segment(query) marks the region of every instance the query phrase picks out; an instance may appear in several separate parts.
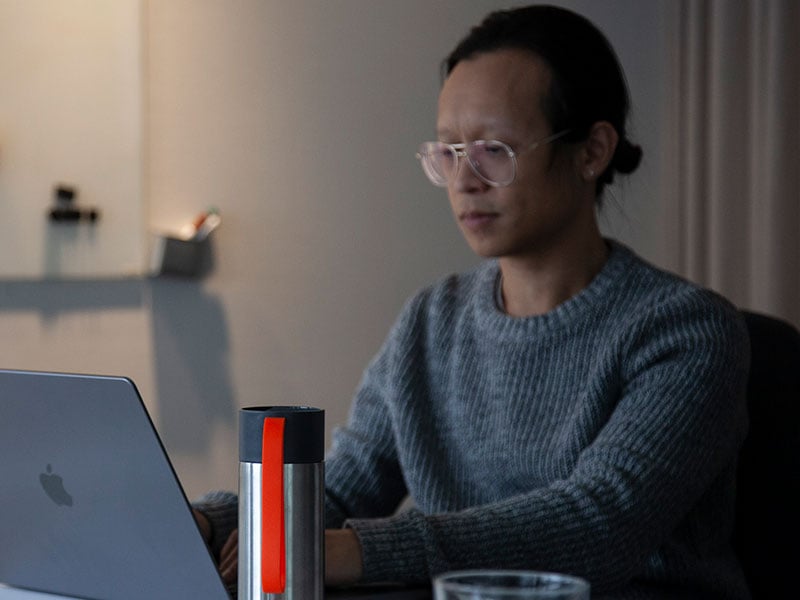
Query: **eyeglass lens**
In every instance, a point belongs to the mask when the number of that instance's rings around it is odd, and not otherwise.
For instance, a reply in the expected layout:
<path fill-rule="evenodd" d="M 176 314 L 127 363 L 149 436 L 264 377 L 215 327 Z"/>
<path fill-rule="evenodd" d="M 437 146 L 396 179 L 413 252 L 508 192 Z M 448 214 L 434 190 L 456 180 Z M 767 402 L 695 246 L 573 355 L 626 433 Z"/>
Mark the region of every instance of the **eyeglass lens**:
<path fill-rule="evenodd" d="M 506 144 L 496 141 L 481 141 L 470 142 L 465 146 L 463 151 L 459 152 L 454 146 L 439 142 L 429 142 L 423 145 L 420 152 L 423 167 L 431 182 L 440 186 L 445 186 L 456 176 L 458 169 L 459 156 L 465 156 L 473 172 L 486 183 L 497 186 L 507 185 L 514 179 L 515 165 L 512 151 Z"/>

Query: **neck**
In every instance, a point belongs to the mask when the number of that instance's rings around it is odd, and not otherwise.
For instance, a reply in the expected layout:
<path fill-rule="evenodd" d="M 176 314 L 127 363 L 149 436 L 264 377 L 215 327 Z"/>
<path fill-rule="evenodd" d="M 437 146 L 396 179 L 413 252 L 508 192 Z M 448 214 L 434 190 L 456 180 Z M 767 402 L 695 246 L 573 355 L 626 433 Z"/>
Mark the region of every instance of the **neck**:
<path fill-rule="evenodd" d="M 503 257 L 499 260 L 502 279 L 502 294 L 505 312 L 511 316 L 522 317 L 545 314 L 575 295 L 588 286 L 606 262 L 609 250 L 598 231 L 597 235 L 579 243 L 553 249 L 535 256 Z"/>

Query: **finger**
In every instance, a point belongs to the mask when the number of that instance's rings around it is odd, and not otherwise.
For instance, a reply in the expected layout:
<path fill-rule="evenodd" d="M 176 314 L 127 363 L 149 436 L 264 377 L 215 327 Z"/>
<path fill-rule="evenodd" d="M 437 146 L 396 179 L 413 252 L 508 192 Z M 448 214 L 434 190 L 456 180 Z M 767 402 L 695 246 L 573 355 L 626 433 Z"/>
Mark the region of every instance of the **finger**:
<path fill-rule="evenodd" d="M 234 529 L 231 533 L 221 549 L 220 554 L 221 559 L 231 553 L 238 550 L 238 529 Z"/>
<path fill-rule="evenodd" d="M 222 578 L 225 583 L 232 583 L 236 582 L 238 573 L 238 557 L 235 555 L 231 555 L 221 562 L 219 571 Z"/>
<path fill-rule="evenodd" d="M 238 572 L 238 531 L 234 530 L 226 541 L 220 553 L 220 561 L 219 570 L 223 580 L 227 583 L 232 583 L 236 581 Z"/>

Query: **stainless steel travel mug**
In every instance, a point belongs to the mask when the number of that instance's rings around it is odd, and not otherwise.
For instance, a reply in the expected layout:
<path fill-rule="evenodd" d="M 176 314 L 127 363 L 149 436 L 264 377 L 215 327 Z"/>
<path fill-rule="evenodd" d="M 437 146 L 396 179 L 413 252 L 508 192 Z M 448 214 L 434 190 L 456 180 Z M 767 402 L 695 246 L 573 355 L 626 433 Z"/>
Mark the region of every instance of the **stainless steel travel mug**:
<path fill-rule="evenodd" d="M 238 598 L 242 600 L 323 600 L 324 588 L 324 410 L 310 407 L 273 406 L 241 409 L 239 422 L 240 470 L 239 547 Z"/>

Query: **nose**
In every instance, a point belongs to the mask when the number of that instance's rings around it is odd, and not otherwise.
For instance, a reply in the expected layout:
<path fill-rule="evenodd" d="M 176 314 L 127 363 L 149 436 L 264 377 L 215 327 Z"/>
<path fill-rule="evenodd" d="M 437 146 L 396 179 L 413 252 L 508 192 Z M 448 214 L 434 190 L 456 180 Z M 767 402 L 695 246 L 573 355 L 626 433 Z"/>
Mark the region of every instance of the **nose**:
<path fill-rule="evenodd" d="M 489 187 L 487 184 L 478 177 L 466 156 L 460 156 L 458 162 L 456 171 L 451 182 L 451 186 L 454 191 L 461 193 L 471 193 L 484 190 Z"/>

